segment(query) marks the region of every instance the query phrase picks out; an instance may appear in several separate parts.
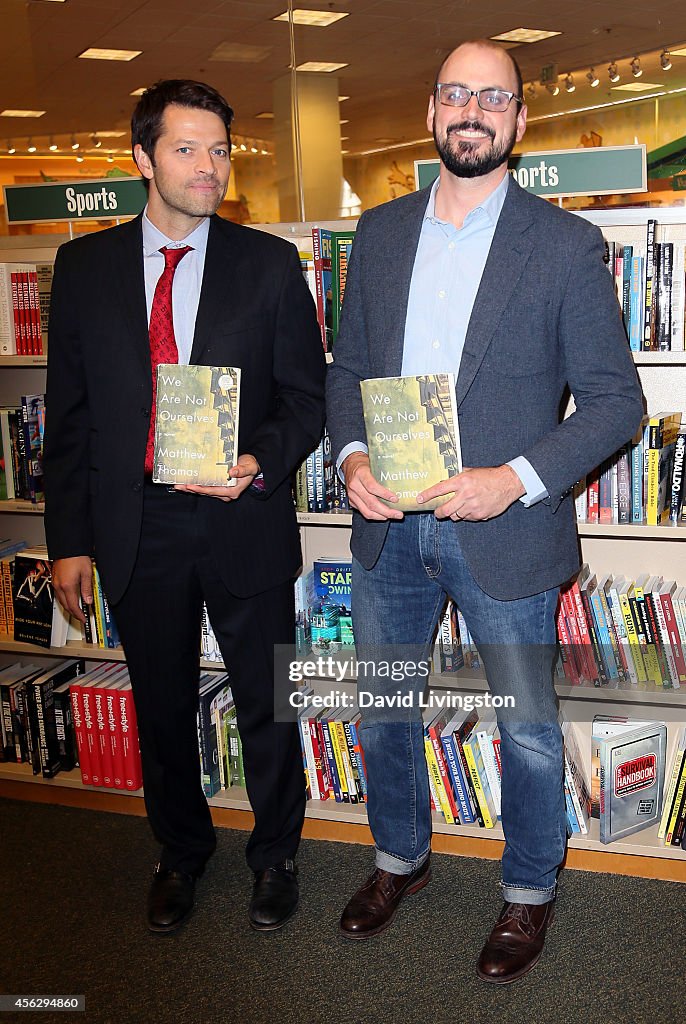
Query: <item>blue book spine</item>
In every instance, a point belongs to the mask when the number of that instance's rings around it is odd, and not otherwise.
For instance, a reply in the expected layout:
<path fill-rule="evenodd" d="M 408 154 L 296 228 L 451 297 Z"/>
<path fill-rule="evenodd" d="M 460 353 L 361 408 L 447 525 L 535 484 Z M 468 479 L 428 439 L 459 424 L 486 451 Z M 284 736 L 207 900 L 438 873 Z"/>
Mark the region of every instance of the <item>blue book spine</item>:
<path fill-rule="evenodd" d="M 467 796 L 468 790 L 460 754 L 456 748 L 453 734 L 442 738 L 442 743 L 446 756 L 446 760 L 460 806 L 460 813 L 465 824 L 474 823 L 476 819 L 470 801 Z"/>
<path fill-rule="evenodd" d="M 630 347 L 631 351 L 641 351 L 644 321 L 643 288 L 644 270 L 643 272 L 643 257 L 632 257 L 631 266 L 630 322 L 629 335 Z"/>

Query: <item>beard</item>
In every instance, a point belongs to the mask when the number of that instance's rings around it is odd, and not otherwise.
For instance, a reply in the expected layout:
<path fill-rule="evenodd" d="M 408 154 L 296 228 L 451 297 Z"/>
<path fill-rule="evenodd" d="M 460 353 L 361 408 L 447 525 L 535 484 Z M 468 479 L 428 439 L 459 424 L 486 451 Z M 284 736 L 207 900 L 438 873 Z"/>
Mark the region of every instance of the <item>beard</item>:
<path fill-rule="evenodd" d="M 202 183 L 217 186 L 211 193 L 200 193 L 188 188 L 183 184 L 170 180 L 156 168 L 154 181 L 157 191 L 167 207 L 188 216 L 197 217 L 211 216 L 216 212 L 224 197 L 228 182 L 223 187 L 219 179 L 211 179 Z"/>
<path fill-rule="evenodd" d="M 499 143 L 495 144 L 495 134 L 492 129 L 476 121 L 463 121 L 449 126 L 443 139 L 439 138 L 434 120 L 433 134 L 435 145 L 442 162 L 448 171 L 458 177 L 471 178 L 487 175 L 508 160 L 516 142 L 516 121 L 509 135 L 505 135 Z M 461 139 L 456 143 L 452 143 L 451 134 L 462 130 L 476 130 L 486 132 L 491 140 L 490 146 L 477 150 L 476 143 Z"/>

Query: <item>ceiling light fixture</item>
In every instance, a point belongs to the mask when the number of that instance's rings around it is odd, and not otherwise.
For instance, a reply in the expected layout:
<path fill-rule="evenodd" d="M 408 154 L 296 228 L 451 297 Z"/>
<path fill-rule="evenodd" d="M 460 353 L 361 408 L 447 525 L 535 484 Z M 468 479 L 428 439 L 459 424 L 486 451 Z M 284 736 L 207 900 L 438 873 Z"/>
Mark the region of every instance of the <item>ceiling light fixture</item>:
<path fill-rule="evenodd" d="M 571 73 L 568 73 L 564 80 L 565 90 L 569 93 L 573 93 L 575 90 L 575 85 L 573 77 Z"/>
<path fill-rule="evenodd" d="M 76 151 L 80 148 L 80 144 L 76 139 L 74 135 L 75 134 L 72 134 L 71 145 L 72 150 Z"/>
<path fill-rule="evenodd" d="M 53 152 L 57 151 L 59 147 L 58 146 L 55 142 L 53 136 L 50 136 L 49 147 L 48 147 L 51 152 Z"/>
<path fill-rule="evenodd" d="M 531 82 L 527 89 L 527 93 L 528 97 L 532 100 L 536 98 L 537 94 L 535 83 Z"/>
<path fill-rule="evenodd" d="M 307 72 L 324 72 L 329 73 L 334 72 L 348 66 L 348 63 L 339 63 L 319 61 L 308 61 L 296 67 L 296 71 Z"/>
<path fill-rule="evenodd" d="M 326 27 L 348 16 L 349 12 L 342 13 L 336 12 L 314 10 L 294 9 L 292 12 L 292 19 L 294 24 L 319 27 Z M 287 11 L 270 20 L 289 22 L 289 12 Z"/>
<path fill-rule="evenodd" d="M 615 83 L 620 80 L 620 76 L 617 64 L 614 59 L 608 67 L 608 73 L 609 79 L 611 83 Z"/>
<path fill-rule="evenodd" d="M 599 80 L 595 73 L 594 68 L 591 68 L 586 77 L 592 89 L 599 85 Z"/>
<path fill-rule="evenodd" d="M 672 65 L 670 53 L 664 49 L 660 56 L 660 60 L 661 66 L 663 71 L 667 71 L 671 69 Z"/>
<path fill-rule="evenodd" d="M 84 161 L 84 159 L 83 155 L 79 154 L 75 157 L 76 161 L 80 163 Z"/>
<path fill-rule="evenodd" d="M 8 117 L 37 118 L 42 116 L 46 113 L 45 111 L 22 109 L 4 109 L 0 114 L 0 116 Z"/>
<path fill-rule="evenodd" d="M 559 84 L 551 82 L 546 84 L 546 88 L 552 96 L 557 96 L 560 91 Z"/>
<path fill-rule="evenodd" d="M 98 137 L 96 132 L 91 137 L 92 144 L 94 148 L 98 149 L 102 147 L 102 141 Z"/>
<path fill-rule="evenodd" d="M 522 28 L 518 28 L 489 38 L 494 40 L 517 43 L 533 43 L 556 36 L 560 35 L 562 32 Z"/>
<path fill-rule="evenodd" d="M 143 51 L 126 50 L 102 48 L 89 48 L 78 55 L 79 58 L 118 61 L 130 61 L 140 55 Z"/>
<path fill-rule="evenodd" d="M 7 149 L 8 155 L 13 155 L 16 151 L 15 147 L 14 146 L 11 141 L 12 140 L 7 140 Z"/>
<path fill-rule="evenodd" d="M 112 153 L 110 152 L 107 157 L 107 162 L 112 163 L 114 162 L 114 158 Z"/>
<path fill-rule="evenodd" d="M 632 75 L 636 78 L 640 78 L 643 73 L 641 66 L 639 57 L 635 56 L 630 63 Z"/>
<path fill-rule="evenodd" d="M 28 153 L 35 153 L 37 149 L 36 145 L 34 144 L 32 139 L 30 138 L 29 137 L 27 149 Z"/>

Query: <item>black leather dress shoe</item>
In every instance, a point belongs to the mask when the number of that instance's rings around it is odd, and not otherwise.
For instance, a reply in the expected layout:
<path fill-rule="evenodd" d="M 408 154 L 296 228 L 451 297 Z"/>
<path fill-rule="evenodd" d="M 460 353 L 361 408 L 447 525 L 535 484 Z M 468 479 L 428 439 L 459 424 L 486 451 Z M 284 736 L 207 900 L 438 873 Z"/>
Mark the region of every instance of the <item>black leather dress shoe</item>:
<path fill-rule="evenodd" d="M 427 858 L 416 870 L 409 874 L 398 874 L 377 868 L 358 891 L 352 897 L 344 909 L 340 922 L 339 931 L 344 938 L 357 940 L 369 938 L 379 934 L 387 929 L 393 921 L 399 905 L 403 898 L 419 891 L 431 880 L 430 858 Z"/>
<path fill-rule="evenodd" d="M 249 923 L 257 931 L 273 931 L 282 927 L 293 915 L 298 907 L 299 889 L 297 877 L 297 869 L 293 860 L 286 860 L 280 864 L 255 873 L 253 892 L 248 911 Z"/>
<path fill-rule="evenodd" d="M 521 978 L 533 968 L 540 958 L 543 949 L 547 928 L 553 923 L 555 899 L 540 905 L 506 902 L 488 940 L 482 950 L 477 967 L 477 974 L 484 981 L 496 984 L 506 984 Z"/>
<path fill-rule="evenodd" d="M 149 930 L 159 933 L 166 933 L 174 931 L 182 925 L 190 915 L 194 904 L 194 894 L 197 875 L 185 873 L 164 868 L 158 863 L 155 868 L 147 902 L 147 921 Z"/>

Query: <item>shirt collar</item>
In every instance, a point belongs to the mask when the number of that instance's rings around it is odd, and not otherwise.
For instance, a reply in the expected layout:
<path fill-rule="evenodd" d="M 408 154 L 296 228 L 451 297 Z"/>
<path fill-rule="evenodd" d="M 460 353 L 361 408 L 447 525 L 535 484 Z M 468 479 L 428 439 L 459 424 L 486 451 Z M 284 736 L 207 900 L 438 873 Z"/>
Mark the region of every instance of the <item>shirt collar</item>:
<path fill-rule="evenodd" d="M 478 206 L 471 210 L 465 219 L 465 222 L 476 215 L 477 211 L 482 211 L 493 226 L 497 224 L 507 193 L 510 175 L 508 171 L 499 184 Z M 430 220 L 437 224 L 447 223 L 435 215 L 435 201 L 441 177 L 437 177 L 432 185 L 424 216 L 424 220 Z"/>
<path fill-rule="evenodd" d="M 153 255 L 165 246 L 173 248 L 189 245 L 195 250 L 204 254 L 206 250 L 209 231 L 210 220 L 207 216 L 187 237 L 181 240 L 171 240 L 160 231 L 147 217 L 147 204 L 143 213 L 142 225 L 144 257 Z"/>

